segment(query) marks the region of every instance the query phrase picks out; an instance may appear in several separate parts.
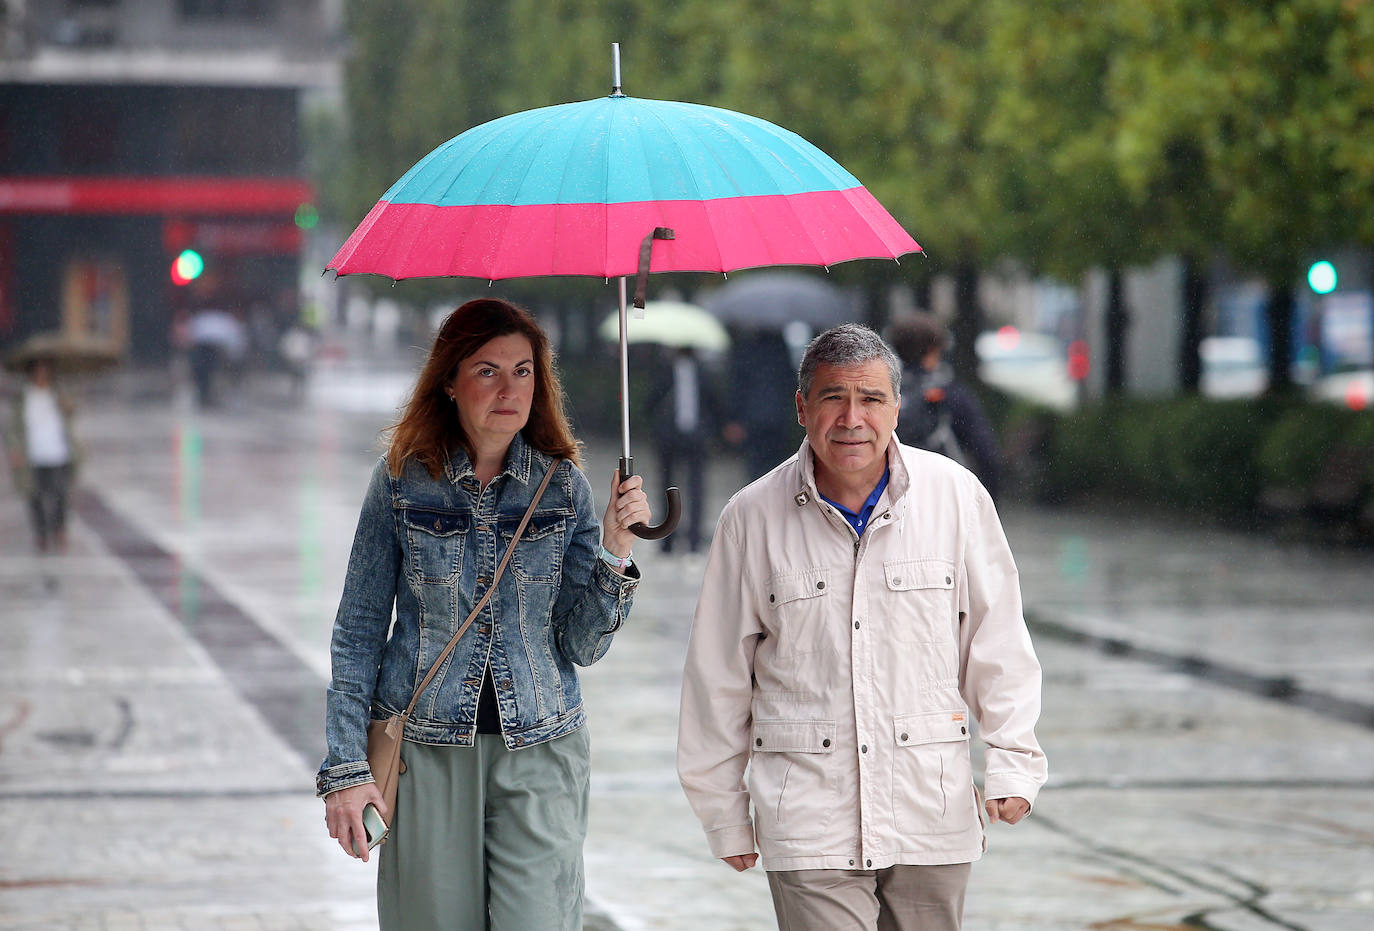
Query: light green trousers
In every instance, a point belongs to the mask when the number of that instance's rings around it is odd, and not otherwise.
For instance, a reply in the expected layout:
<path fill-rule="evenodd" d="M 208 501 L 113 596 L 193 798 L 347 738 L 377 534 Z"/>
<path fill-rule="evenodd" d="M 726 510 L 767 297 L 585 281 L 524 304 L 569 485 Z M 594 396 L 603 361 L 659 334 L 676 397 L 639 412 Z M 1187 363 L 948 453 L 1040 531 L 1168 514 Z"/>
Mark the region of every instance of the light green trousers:
<path fill-rule="evenodd" d="M 401 753 L 407 769 L 400 777 L 395 815 L 390 835 L 382 847 L 377 881 L 380 931 L 581 931 L 584 883 L 582 852 L 588 821 L 590 749 L 586 726 L 571 734 L 531 747 L 510 752 L 499 735 L 477 735 L 474 748 L 428 746 L 406 742 Z"/>

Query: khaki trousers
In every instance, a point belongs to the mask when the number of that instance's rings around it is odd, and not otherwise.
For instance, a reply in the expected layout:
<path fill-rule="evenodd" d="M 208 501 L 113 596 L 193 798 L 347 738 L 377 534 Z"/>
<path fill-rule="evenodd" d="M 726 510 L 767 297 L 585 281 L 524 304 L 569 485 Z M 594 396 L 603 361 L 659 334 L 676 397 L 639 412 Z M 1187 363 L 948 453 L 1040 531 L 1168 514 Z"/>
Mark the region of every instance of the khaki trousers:
<path fill-rule="evenodd" d="M 507 750 L 499 735 L 479 734 L 472 748 L 428 746 L 406 741 L 401 752 L 407 768 L 399 778 L 396 814 L 390 835 L 381 847 L 377 886 L 380 929 L 388 931 L 581 931 L 584 884 L 582 850 L 588 822 L 590 745 L 586 726 L 566 736 L 516 751 Z"/>
<path fill-rule="evenodd" d="M 927 866 L 900 865 L 880 870 L 849 870 L 827 869 L 768 872 L 768 878 L 780 931 L 960 931 L 965 893 L 971 870 L 971 863 Z"/>

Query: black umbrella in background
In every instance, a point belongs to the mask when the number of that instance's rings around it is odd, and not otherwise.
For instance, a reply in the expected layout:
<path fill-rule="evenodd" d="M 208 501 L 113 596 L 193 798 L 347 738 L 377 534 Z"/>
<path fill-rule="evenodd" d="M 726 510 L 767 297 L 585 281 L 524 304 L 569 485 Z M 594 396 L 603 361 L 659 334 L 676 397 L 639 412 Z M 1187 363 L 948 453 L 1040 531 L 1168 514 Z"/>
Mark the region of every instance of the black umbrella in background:
<path fill-rule="evenodd" d="M 767 271 L 744 275 L 733 279 L 710 294 L 703 302 L 707 309 L 723 322 L 741 328 L 780 329 L 793 322 L 806 323 L 814 332 L 857 319 L 861 313 L 857 296 L 815 275 L 792 271 Z"/>

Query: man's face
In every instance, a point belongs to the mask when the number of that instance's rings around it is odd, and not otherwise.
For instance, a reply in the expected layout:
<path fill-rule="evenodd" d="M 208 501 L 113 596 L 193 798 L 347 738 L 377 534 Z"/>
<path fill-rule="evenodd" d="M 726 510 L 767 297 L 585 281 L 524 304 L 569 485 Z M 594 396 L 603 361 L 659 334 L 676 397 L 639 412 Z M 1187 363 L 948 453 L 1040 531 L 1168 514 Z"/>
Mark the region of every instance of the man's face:
<path fill-rule="evenodd" d="M 888 367 L 880 360 L 875 359 L 858 366 L 819 365 L 807 398 L 797 393 L 798 420 L 804 426 L 815 457 L 818 477 L 849 477 L 877 482 L 882 473 L 888 444 L 897 422 L 899 403 L 891 388 Z"/>

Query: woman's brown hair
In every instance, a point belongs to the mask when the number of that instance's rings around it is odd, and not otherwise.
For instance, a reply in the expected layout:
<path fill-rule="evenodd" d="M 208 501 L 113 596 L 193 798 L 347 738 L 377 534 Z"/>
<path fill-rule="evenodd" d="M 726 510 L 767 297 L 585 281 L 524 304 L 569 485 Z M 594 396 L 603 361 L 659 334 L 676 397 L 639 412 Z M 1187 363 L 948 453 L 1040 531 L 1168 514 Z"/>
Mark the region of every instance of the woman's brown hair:
<path fill-rule="evenodd" d="M 460 364 L 493 338 L 517 333 L 530 339 L 535 367 L 535 385 L 529 418 L 521 433 L 529 444 L 547 455 L 569 459 L 580 466 L 580 449 L 564 410 L 564 396 L 547 336 L 527 310 L 500 299 L 485 298 L 466 302 L 444 320 L 400 419 L 387 431 L 387 461 L 390 472 L 398 477 L 406 461 L 412 458 L 425 466 L 432 478 L 439 478 L 451 453 L 461 447 L 471 458 L 475 453 L 445 388 L 456 375 Z"/>

